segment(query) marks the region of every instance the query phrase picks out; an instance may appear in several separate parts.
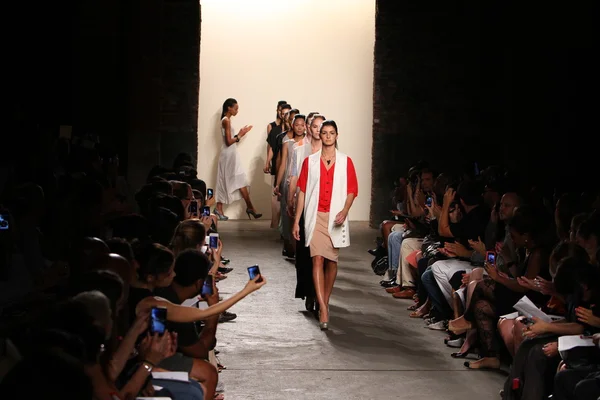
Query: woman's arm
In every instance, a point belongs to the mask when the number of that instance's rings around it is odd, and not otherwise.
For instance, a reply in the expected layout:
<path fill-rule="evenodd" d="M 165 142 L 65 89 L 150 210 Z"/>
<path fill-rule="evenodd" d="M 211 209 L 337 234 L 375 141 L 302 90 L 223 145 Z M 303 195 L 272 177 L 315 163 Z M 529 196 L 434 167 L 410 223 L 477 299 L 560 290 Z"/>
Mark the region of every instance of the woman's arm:
<path fill-rule="evenodd" d="M 111 360 L 109 362 L 108 368 L 109 380 L 113 382 L 115 381 L 122 371 L 130 357 L 134 349 L 137 339 L 146 329 L 148 325 L 148 320 L 149 314 L 145 313 L 143 314 L 139 314 L 134 323 L 130 328 L 112 356 Z"/>
<path fill-rule="evenodd" d="M 438 234 L 443 237 L 447 237 L 451 238 L 453 235 L 450 229 L 449 211 L 450 205 L 450 201 L 446 201 L 446 195 L 445 197 L 440 214 L 438 221 Z"/>
<path fill-rule="evenodd" d="M 230 146 L 236 143 L 236 139 L 231 137 L 231 126 L 230 122 L 228 118 L 226 118 L 222 120 L 222 126 L 224 130 L 225 134 L 225 141 L 227 146 Z"/>
<path fill-rule="evenodd" d="M 530 254 L 527 266 L 526 271 L 525 277 L 529 279 L 535 279 L 539 274 L 541 270 L 543 261 L 542 250 L 536 249 Z M 517 280 L 503 274 L 500 274 L 497 281 L 505 286 L 511 290 L 511 291 L 523 293 L 527 292 L 529 289 L 519 284 Z"/>
<path fill-rule="evenodd" d="M 257 290 L 267 282 L 265 276 L 259 276 L 245 284 L 245 288 L 224 301 L 204 309 L 199 309 L 192 307 L 188 307 L 174 304 L 165 299 L 157 297 L 149 297 L 142 300 L 136 307 L 136 314 L 150 311 L 152 307 L 162 307 L 167 308 L 167 320 L 174 322 L 193 322 L 206 319 L 212 316 L 222 313 L 251 293 Z M 262 277 L 262 282 L 256 281 Z"/>
<path fill-rule="evenodd" d="M 278 167 L 276 183 L 276 189 L 279 194 L 279 192 L 280 186 L 283 179 L 283 177 L 285 173 L 285 168 Z M 286 165 L 287 161 L 288 153 L 288 147 L 285 143 L 280 153 L 281 154 L 280 165 L 282 166 Z"/>

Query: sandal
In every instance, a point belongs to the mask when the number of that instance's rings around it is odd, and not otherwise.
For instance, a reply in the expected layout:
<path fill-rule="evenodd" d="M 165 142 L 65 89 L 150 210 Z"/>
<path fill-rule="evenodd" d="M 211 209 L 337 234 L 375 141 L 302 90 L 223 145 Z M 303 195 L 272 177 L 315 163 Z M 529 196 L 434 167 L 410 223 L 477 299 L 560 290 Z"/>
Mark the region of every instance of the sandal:
<path fill-rule="evenodd" d="M 408 307 L 407 308 L 408 311 L 414 311 L 418 308 L 417 305 L 418 304 L 414 304 Z"/>

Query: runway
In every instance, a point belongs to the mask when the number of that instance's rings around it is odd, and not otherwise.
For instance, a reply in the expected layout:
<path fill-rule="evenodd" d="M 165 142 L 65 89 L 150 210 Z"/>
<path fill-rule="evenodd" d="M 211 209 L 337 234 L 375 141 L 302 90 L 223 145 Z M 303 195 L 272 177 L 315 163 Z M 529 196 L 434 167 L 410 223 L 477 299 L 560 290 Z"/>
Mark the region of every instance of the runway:
<path fill-rule="evenodd" d="M 218 284 L 224 298 L 241 288 L 248 279 L 246 268 L 257 263 L 269 282 L 264 288 L 246 298 L 230 310 L 239 315 L 235 321 L 219 325 L 217 333 L 219 358 L 227 368 L 219 375 L 225 386 L 226 400 L 358 399 L 465 400 L 496 399 L 505 377 L 499 372 L 465 370 L 462 360 L 451 358 L 449 354 L 454 351 L 443 344 L 444 333 L 426 329 L 423 321 L 409 318 L 406 308 L 411 302 L 392 298 L 381 289 L 378 282 L 381 278 L 373 274 L 370 268 L 371 256 L 365 251 L 372 246 L 377 232 L 361 222 L 351 224 L 352 247 L 341 250 L 338 274 L 330 305 L 330 331 L 319 331 L 318 321 L 304 310 L 304 302 L 293 298 L 295 286 L 295 267 L 281 257 L 281 247 L 277 232 L 270 230 L 268 221 L 229 221 L 220 223 L 219 230 L 224 240 L 224 254 L 231 259 L 234 270 L 227 279 Z"/>

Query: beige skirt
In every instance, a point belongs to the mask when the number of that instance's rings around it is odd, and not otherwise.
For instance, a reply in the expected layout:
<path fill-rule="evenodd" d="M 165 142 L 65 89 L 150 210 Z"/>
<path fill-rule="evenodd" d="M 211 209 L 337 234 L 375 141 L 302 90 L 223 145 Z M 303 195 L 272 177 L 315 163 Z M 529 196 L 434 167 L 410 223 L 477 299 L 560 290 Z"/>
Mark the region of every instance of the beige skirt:
<path fill-rule="evenodd" d="M 316 223 L 310 244 L 310 249 L 311 257 L 317 256 L 321 256 L 329 260 L 336 262 L 338 261 L 339 253 L 339 249 L 334 247 L 328 231 L 329 217 L 329 213 L 318 212 L 317 215 Z"/>

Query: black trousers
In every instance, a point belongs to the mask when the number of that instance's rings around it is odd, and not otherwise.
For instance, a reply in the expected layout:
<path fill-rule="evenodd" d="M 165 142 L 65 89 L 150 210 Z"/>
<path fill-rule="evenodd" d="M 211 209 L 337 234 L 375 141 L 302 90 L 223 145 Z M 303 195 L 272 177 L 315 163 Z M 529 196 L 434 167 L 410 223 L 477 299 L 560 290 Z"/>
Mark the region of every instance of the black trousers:
<path fill-rule="evenodd" d="M 557 373 L 554 380 L 554 387 L 553 400 L 597 400 L 600 396 L 600 372 L 591 373 L 587 370 L 567 369 Z"/>
<path fill-rule="evenodd" d="M 310 248 L 305 246 L 304 217 L 304 213 L 300 220 L 300 240 L 296 242 L 296 255 L 295 262 L 297 282 L 295 293 L 295 298 L 316 297 L 313 279 L 312 269 L 312 259 L 310 253 Z"/>
<path fill-rule="evenodd" d="M 552 342 L 557 341 L 557 337 L 553 336 L 525 340 L 519 347 L 513 361 L 510 373 L 505 383 L 503 400 L 514 400 L 518 399 L 529 400 L 544 400 L 552 391 L 552 379 L 560 361 L 560 356 L 549 358 L 544 354 L 542 349 L 545 344 Z M 520 388 L 516 390 L 512 390 L 513 379 L 520 379 Z"/>

